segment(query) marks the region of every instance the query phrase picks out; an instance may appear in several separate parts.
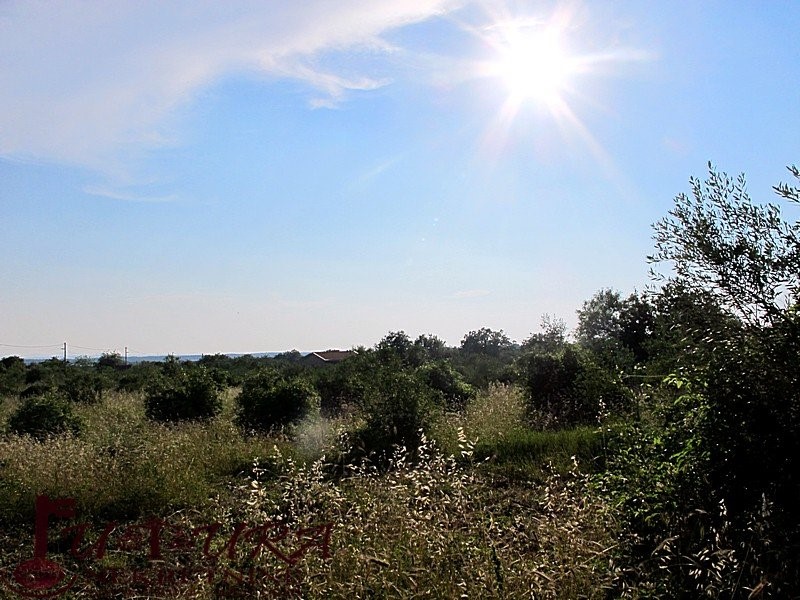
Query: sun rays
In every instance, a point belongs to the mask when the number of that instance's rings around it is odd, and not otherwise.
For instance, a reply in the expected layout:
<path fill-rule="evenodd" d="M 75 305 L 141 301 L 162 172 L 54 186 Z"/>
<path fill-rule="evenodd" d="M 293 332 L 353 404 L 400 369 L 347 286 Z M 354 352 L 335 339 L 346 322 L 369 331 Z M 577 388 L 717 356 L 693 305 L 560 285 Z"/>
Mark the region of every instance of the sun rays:
<path fill-rule="evenodd" d="M 491 117 L 484 133 L 482 147 L 492 158 L 502 154 L 512 139 L 524 139 L 519 130 L 534 124 L 540 130 L 556 128 L 562 143 L 573 142 L 590 151 L 596 160 L 606 168 L 611 168 L 611 159 L 580 115 L 589 106 L 598 107 L 592 87 L 600 77 L 614 71 L 623 62 L 643 59 L 641 53 L 625 49 L 611 50 L 593 37 L 574 5 L 560 5 L 546 17 L 514 16 L 505 11 L 488 16 L 489 25 L 471 31 L 482 41 L 485 48 L 484 58 L 474 64 L 474 75 L 500 92 L 502 98 L 495 114 Z"/>

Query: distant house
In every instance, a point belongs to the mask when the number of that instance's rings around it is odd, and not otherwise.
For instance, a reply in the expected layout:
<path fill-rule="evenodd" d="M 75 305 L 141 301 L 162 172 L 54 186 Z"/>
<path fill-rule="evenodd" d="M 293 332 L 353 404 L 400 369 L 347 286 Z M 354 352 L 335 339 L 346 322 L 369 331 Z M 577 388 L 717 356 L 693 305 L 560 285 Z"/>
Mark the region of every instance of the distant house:
<path fill-rule="evenodd" d="M 313 352 L 304 356 L 301 360 L 302 363 L 311 366 L 320 366 L 334 364 L 338 363 L 355 354 L 353 351 L 328 350 L 321 352 Z"/>

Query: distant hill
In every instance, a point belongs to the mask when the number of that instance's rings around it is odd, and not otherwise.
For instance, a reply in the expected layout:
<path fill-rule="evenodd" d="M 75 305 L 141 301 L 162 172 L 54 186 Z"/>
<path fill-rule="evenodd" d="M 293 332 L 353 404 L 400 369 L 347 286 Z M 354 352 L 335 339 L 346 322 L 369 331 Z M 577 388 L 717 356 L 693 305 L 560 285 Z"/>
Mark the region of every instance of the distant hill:
<path fill-rule="evenodd" d="M 150 355 L 134 356 L 130 355 L 126 358 L 129 364 L 135 364 L 143 362 L 163 362 L 168 355 Z M 248 355 L 258 358 L 269 357 L 273 357 L 282 353 L 278 352 L 260 352 L 258 353 L 223 353 L 223 355 L 232 358 L 236 358 Z M 175 355 L 182 361 L 196 361 L 202 358 L 205 354 L 191 354 L 187 355 Z M 59 356 L 53 357 L 29 358 L 23 360 L 27 364 L 33 364 L 43 362 Z M 79 358 L 87 358 L 84 356 L 79 357 L 72 357 L 68 358 L 68 362 L 74 362 Z M 100 356 L 89 356 L 88 359 L 95 360 Z"/>

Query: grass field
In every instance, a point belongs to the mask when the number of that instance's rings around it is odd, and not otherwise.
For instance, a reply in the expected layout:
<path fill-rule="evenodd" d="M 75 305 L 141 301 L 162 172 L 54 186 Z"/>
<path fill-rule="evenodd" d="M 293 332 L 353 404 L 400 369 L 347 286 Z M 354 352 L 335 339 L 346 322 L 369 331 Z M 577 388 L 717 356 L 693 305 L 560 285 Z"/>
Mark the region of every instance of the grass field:
<path fill-rule="evenodd" d="M 244 435 L 232 424 L 234 389 L 226 393 L 223 414 L 211 422 L 162 425 L 146 420 L 142 396 L 112 392 L 98 404 L 79 407 L 82 433 L 39 441 L 6 433 L 0 440 L 0 517 L 3 523 L 1 567 L 8 597 L 15 597 L 14 569 L 32 556 L 36 495 L 75 499 L 76 517 L 70 522 L 52 518 L 48 557 L 77 579 L 63 598 L 128 597 L 214 598 L 224 597 L 397 598 L 414 597 L 453 598 L 604 597 L 614 582 L 613 558 L 615 526 L 611 513 L 592 495 L 586 475 L 602 448 L 591 427 L 554 433 L 534 432 L 525 426 L 520 394 L 513 388 L 499 386 L 479 396 L 464 413 L 444 415 L 413 459 L 398 449 L 387 471 L 367 464 L 341 465 L 352 423 L 347 419 L 329 420 L 319 417 L 280 435 Z M 84 542 L 98 538 L 108 522 L 117 522 L 102 560 L 80 559 L 70 554 L 70 539 L 57 540 L 62 527 L 80 521 L 90 522 Z M 249 552 L 255 533 L 244 533 L 238 546 L 215 557 L 238 522 L 252 528 L 272 522 L 274 535 L 255 557 Z M 147 556 L 145 538 L 131 538 L 130 530 L 154 516 L 162 520 L 164 549 L 157 561 Z M 169 546 L 170 532 L 187 531 L 216 522 L 220 533 L 205 551 L 199 537 L 189 544 Z M 311 537 L 309 527 L 331 523 L 328 557 Z M 305 534 L 306 552 L 291 565 L 269 550 L 302 544 Z M 13 408 L 13 399 L 3 404 L 3 419 Z"/>

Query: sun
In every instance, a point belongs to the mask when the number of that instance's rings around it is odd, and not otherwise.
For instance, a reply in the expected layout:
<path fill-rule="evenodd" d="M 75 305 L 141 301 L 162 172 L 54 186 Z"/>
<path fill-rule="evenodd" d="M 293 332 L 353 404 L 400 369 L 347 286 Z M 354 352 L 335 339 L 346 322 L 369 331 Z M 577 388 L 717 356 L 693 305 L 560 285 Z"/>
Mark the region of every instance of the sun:
<path fill-rule="evenodd" d="M 577 57 L 571 56 L 559 31 L 555 29 L 545 29 L 529 27 L 515 27 L 506 31 L 496 45 L 496 57 L 491 63 L 491 70 L 495 76 L 501 80 L 507 89 L 510 101 L 518 105 L 527 102 L 536 102 L 552 109 L 563 102 L 564 96 L 567 92 L 572 78 L 578 71 Z"/>
<path fill-rule="evenodd" d="M 632 47 L 621 46 L 613 32 L 601 31 L 583 6 L 569 0 L 555 0 L 551 13 L 516 14 L 501 0 L 487 14 L 483 25 L 466 29 L 480 42 L 481 54 L 465 71 L 470 79 L 480 80 L 482 93 L 479 98 L 487 98 L 492 108 L 497 108 L 491 114 L 479 143 L 482 154 L 492 160 L 497 160 L 518 148 L 532 149 L 545 156 L 556 145 L 558 151 L 578 145 L 589 150 L 599 163 L 613 171 L 613 160 L 580 115 L 587 110 L 604 109 L 601 96 L 596 87 L 600 79 L 616 73 L 626 63 L 653 60 L 648 52 Z"/>

